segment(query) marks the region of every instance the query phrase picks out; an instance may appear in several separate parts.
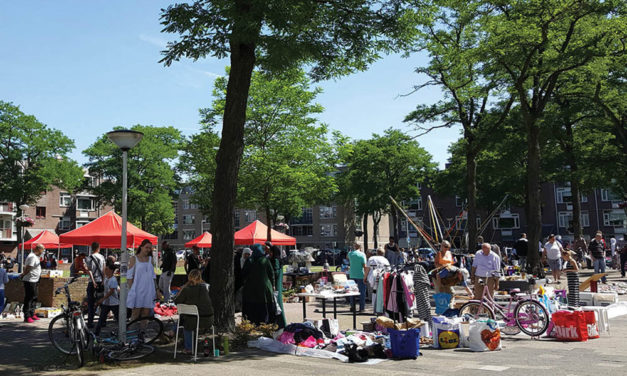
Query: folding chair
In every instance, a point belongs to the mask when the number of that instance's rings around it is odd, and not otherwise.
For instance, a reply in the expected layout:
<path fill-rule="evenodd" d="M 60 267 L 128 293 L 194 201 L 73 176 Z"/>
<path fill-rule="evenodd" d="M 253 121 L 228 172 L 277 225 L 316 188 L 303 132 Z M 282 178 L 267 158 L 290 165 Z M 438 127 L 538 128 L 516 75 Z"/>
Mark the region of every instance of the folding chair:
<path fill-rule="evenodd" d="M 194 334 L 192 334 L 192 350 L 194 354 L 193 360 L 196 361 L 197 359 L 197 353 L 199 330 L 199 321 L 200 321 L 198 309 L 196 305 L 178 304 L 177 309 L 179 317 L 177 321 L 176 335 L 175 338 L 174 359 L 176 359 L 178 342 L 178 337 L 181 319 L 182 315 L 196 316 L 197 325 Z"/>

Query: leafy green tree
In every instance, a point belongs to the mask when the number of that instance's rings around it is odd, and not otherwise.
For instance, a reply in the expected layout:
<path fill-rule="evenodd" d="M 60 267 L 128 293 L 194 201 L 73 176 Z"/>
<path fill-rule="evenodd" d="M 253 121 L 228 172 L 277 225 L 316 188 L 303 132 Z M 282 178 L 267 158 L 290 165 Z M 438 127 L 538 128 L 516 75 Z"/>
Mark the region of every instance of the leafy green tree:
<path fill-rule="evenodd" d="M 157 234 L 166 234 L 172 232 L 175 214 L 172 203 L 175 198 L 175 192 L 178 187 L 179 178 L 173 166 L 181 148 L 183 139 L 179 130 L 173 127 L 160 127 L 136 125 L 130 129 L 144 133 L 142 141 L 135 147 L 128 151 L 128 220 L 139 225 L 142 229 Z M 90 160 L 86 165 L 89 169 L 104 178 L 103 183 L 93 189 L 100 202 L 111 204 L 119 208 L 121 204 L 122 182 L 122 151 L 104 135 L 83 152 Z"/>
<path fill-rule="evenodd" d="M 514 97 L 506 93 L 504 103 L 499 103 L 500 89 L 500 77 L 493 75 L 486 77 L 483 72 L 483 53 L 481 49 L 482 38 L 486 36 L 482 32 L 481 15 L 483 11 L 480 3 L 455 0 L 436 0 L 425 2 L 430 5 L 432 17 L 425 17 L 420 28 L 417 46 L 420 50 L 428 52 L 431 59 L 427 65 L 416 69 L 417 74 L 428 76 L 428 81 L 416 87 L 417 91 L 427 86 L 435 86 L 441 88 L 445 98 L 432 105 L 418 105 L 416 109 L 406 117 L 405 122 L 414 123 L 422 135 L 438 128 L 461 125 L 465 141 L 464 145 L 466 173 L 465 186 L 456 193 L 464 192 L 467 199 L 467 218 L 475 218 L 477 214 L 477 157 L 486 143 L 486 138 L 491 136 L 497 127 L 501 126 L 511 107 Z M 467 221 L 468 238 L 471 245 L 477 235 L 476 221 Z"/>
<path fill-rule="evenodd" d="M 616 24 L 620 22 L 620 17 L 613 17 L 619 11 L 620 1 L 527 0 L 514 2 L 481 1 L 485 9 L 484 32 L 488 34 L 484 46 L 486 67 L 499 77 L 504 77 L 504 83 L 517 95 L 527 136 L 527 192 L 526 209 L 530 244 L 537 244 L 542 235 L 541 220 L 541 144 L 545 143 L 541 135 L 541 120 L 558 82 L 562 75 L 591 63 L 610 52 L 607 47 L 616 36 Z M 539 255 L 531 251 L 528 261 L 532 267 L 537 268 L 539 264 Z"/>
<path fill-rule="evenodd" d="M 391 205 L 389 197 L 393 197 L 398 202 L 415 198 L 419 196 L 418 184 L 422 182 L 434 171 L 435 167 L 430 155 L 414 139 L 398 130 L 388 129 L 381 135 L 374 134 L 371 139 L 356 141 L 349 151 L 345 161 L 345 166 L 340 175 L 342 194 L 357 199 L 357 214 L 367 217 L 368 213 L 372 215 L 375 222 L 374 243 L 377 248 L 377 233 L 378 221 L 383 213 L 391 213 L 394 227 L 394 235 L 398 240 L 398 213 Z"/>
<path fill-rule="evenodd" d="M 49 128 L 38 120 L 32 115 L 26 115 L 16 106 L 11 103 L 0 101 L 0 158 L 0 197 L 19 206 L 25 204 L 31 205 L 36 203 L 45 191 L 55 187 L 59 187 L 70 191 L 80 186 L 84 174 L 82 169 L 76 162 L 69 159 L 68 155 L 74 147 L 74 142 L 60 131 Z M 18 223 L 18 242 L 22 242 L 21 231 Z M 18 217 L 23 214 L 19 210 Z"/>
<path fill-rule="evenodd" d="M 400 16 L 404 10 L 404 1 L 350 0 L 293 1 L 277 0 L 197 0 L 191 3 L 176 4 L 162 11 L 163 32 L 180 34 L 180 40 L 168 44 L 162 62 L 167 65 L 183 57 L 195 60 L 209 56 L 230 59 L 231 69 L 228 80 L 220 146 L 216 158 L 215 188 L 213 192 L 212 205 L 213 258 L 211 263 L 212 295 L 217 320 L 224 329 L 234 328 L 232 283 L 233 279 L 233 218 L 240 164 L 243 153 L 247 103 L 253 70 L 257 66 L 271 72 L 280 72 L 305 64 L 310 67 L 315 80 L 335 77 L 366 68 L 368 64 L 377 59 L 380 51 L 389 50 L 408 35 L 404 26 L 411 20 Z"/>
<path fill-rule="evenodd" d="M 237 203 L 239 207 L 254 208 L 265 213 L 268 222 L 268 233 L 280 215 L 289 218 L 299 215 L 304 207 L 329 201 L 337 188 L 333 176 L 337 157 L 333 146 L 327 139 L 327 128 L 318 124 L 315 116 L 324 110 L 321 106 L 313 102 L 320 89 L 310 87 L 310 82 L 303 71 L 294 69 L 280 74 L 272 75 L 257 71 L 253 73 L 248 101 L 245 130 L 245 149 L 239 174 Z M 215 167 L 215 153 L 202 153 L 208 139 L 217 140 L 217 135 L 211 130 L 221 123 L 225 102 L 227 79 L 222 77 L 215 79 L 214 100 L 211 108 L 201 110 L 205 132 L 195 136 L 183 160 L 194 169 L 197 185 L 201 188 L 195 192 L 202 194 L 201 207 L 207 208 L 211 205 L 206 198 L 206 191 L 213 183 Z"/>

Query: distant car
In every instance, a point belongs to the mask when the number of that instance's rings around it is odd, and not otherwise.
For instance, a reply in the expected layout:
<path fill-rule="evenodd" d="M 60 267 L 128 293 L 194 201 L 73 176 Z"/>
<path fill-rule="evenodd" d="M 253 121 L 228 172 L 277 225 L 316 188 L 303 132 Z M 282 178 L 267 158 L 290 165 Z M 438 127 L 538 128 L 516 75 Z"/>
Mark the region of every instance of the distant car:
<path fill-rule="evenodd" d="M 314 265 L 324 265 L 325 261 L 331 266 L 336 265 L 341 265 L 342 261 L 346 256 L 346 252 L 336 249 L 327 249 L 325 250 L 320 250 L 315 257 Z"/>
<path fill-rule="evenodd" d="M 176 252 L 177 261 L 178 260 L 184 260 L 187 252 L 187 250 L 180 250 Z"/>

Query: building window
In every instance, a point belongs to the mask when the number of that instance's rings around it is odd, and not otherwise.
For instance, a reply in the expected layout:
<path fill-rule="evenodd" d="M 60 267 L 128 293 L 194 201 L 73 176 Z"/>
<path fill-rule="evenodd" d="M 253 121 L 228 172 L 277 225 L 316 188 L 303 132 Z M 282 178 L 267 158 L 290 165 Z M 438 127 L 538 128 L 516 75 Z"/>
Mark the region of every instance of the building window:
<path fill-rule="evenodd" d="M 42 219 L 46 218 L 46 207 L 41 206 L 37 206 L 36 209 L 36 219 Z"/>
<path fill-rule="evenodd" d="M 590 227 L 590 221 L 589 214 L 588 212 L 584 212 L 582 211 L 580 216 L 581 226 L 584 227 Z"/>
<path fill-rule="evenodd" d="M 191 240 L 197 237 L 196 236 L 195 230 L 183 230 L 183 240 Z"/>
<path fill-rule="evenodd" d="M 455 198 L 455 203 L 456 207 L 462 207 L 464 199 L 459 196 L 456 195 Z"/>
<path fill-rule="evenodd" d="M 604 226 L 622 227 L 627 217 L 626 213 L 621 209 L 614 210 L 603 210 L 603 222 Z"/>
<path fill-rule="evenodd" d="M 588 198 L 587 195 L 582 194 L 581 197 L 581 198 L 580 202 L 582 203 L 586 203 L 588 202 Z"/>
<path fill-rule="evenodd" d="M 64 192 L 60 193 L 59 202 L 59 206 L 62 207 L 67 207 L 71 206 L 72 199 L 70 194 L 68 193 L 62 193 Z"/>
<path fill-rule="evenodd" d="M 198 209 L 199 207 L 200 206 L 196 203 L 190 203 L 189 205 L 190 209 Z"/>
<path fill-rule="evenodd" d="M 608 189 L 601 189 L 601 200 L 604 201 L 619 201 L 622 199 L 617 195 L 613 193 L 613 192 Z"/>
<path fill-rule="evenodd" d="M 188 214 L 184 215 L 183 216 L 183 224 L 186 225 L 190 225 L 195 224 L 195 215 L 191 215 Z"/>
<path fill-rule="evenodd" d="M 82 211 L 93 211 L 94 209 L 94 201 L 92 198 L 84 197 L 77 197 L 77 210 Z"/>
<path fill-rule="evenodd" d="M 11 239 L 13 236 L 13 222 L 9 220 L 0 220 L 0 238 L 5 239 Z"/>
<path fill-rule="evenodd" d="M 324 225 L 320 225 L 320 236 L 323 237 L 332 237 L 336 236 L 337 232 L 337 225 L 329 224 L 322 224 Z"/>
<path fill-rule="evenodd" d="M 323 219 L 329 219 L 336 218 L 337 216 L 337 206 L 333 205 L 334 206 L 320 206 L 319 208 L 320 214 L 320 218 Z"/>
<path fill-rule="evenodd" d="M 566 203 L 570 203 L 572 202 L 572 198 L 571 191 L 570 187 L 561 187 L 556 189 L 556 199 L 557 203 L 561 204 Z"/>
<path fill-rule="evenodd" d="M 409 201 L 409 210 L 413 210 L 418 211 L 422 210 L 422 200 L 419 198 L 415 199 L 413 199 Z"/>
<path fill-rule="evenodd" d="M 188 199 L 183 199 L 182 202 L 183 209 L 190 209 L 190 203 Z"/>
<path fill-rule="evenodd" d="M 241 228 L 240 227 L 240 214 L 238 210 L 234 211 L 234 227 L 237 229 Z"/>
<path fill-rule="evenodd" d="M 79 228 L 89 223 L 91 221 L 87 220 L 77 220 L 76 223 L 76 228 Z"/>
<path fill-rule="evenodd" d="M 519 221 L 519 214 L 515 213 L 516 214 L 510 214 L 506 216 L 496 216 L 492 218 L 492 224 L 494 229 L 501 229 L 503 230 L 516 229 L 520 228 Z"/>
<path fill-rule="evenodd" d="M 63 217 L 59 222 L 59 230 L 69 230 L 71 226 L 71 222 L 69 218 L 67 217 Z"/>

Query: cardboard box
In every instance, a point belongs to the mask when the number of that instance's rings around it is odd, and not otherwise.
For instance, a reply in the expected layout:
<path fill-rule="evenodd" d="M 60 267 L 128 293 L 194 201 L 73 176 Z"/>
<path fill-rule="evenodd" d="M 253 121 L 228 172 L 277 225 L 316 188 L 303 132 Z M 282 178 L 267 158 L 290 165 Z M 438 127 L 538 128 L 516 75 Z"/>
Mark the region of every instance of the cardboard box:
<path fill-rule="evenodd" d="M 41 317 L 48 318 L 52 318 L 62 313 L 62 309 L 58 308 L 48 307 L 41 307 L 43 308 L 38 308 L 35 310 L 35 314 Z"/>
<path fill-rule="evenodd" d="M 580 297 L 580 306 L 590 306 L 595 305 L 594 302 L 594 293 L 590 292 L 581 292 L 579 293 Z"/>

